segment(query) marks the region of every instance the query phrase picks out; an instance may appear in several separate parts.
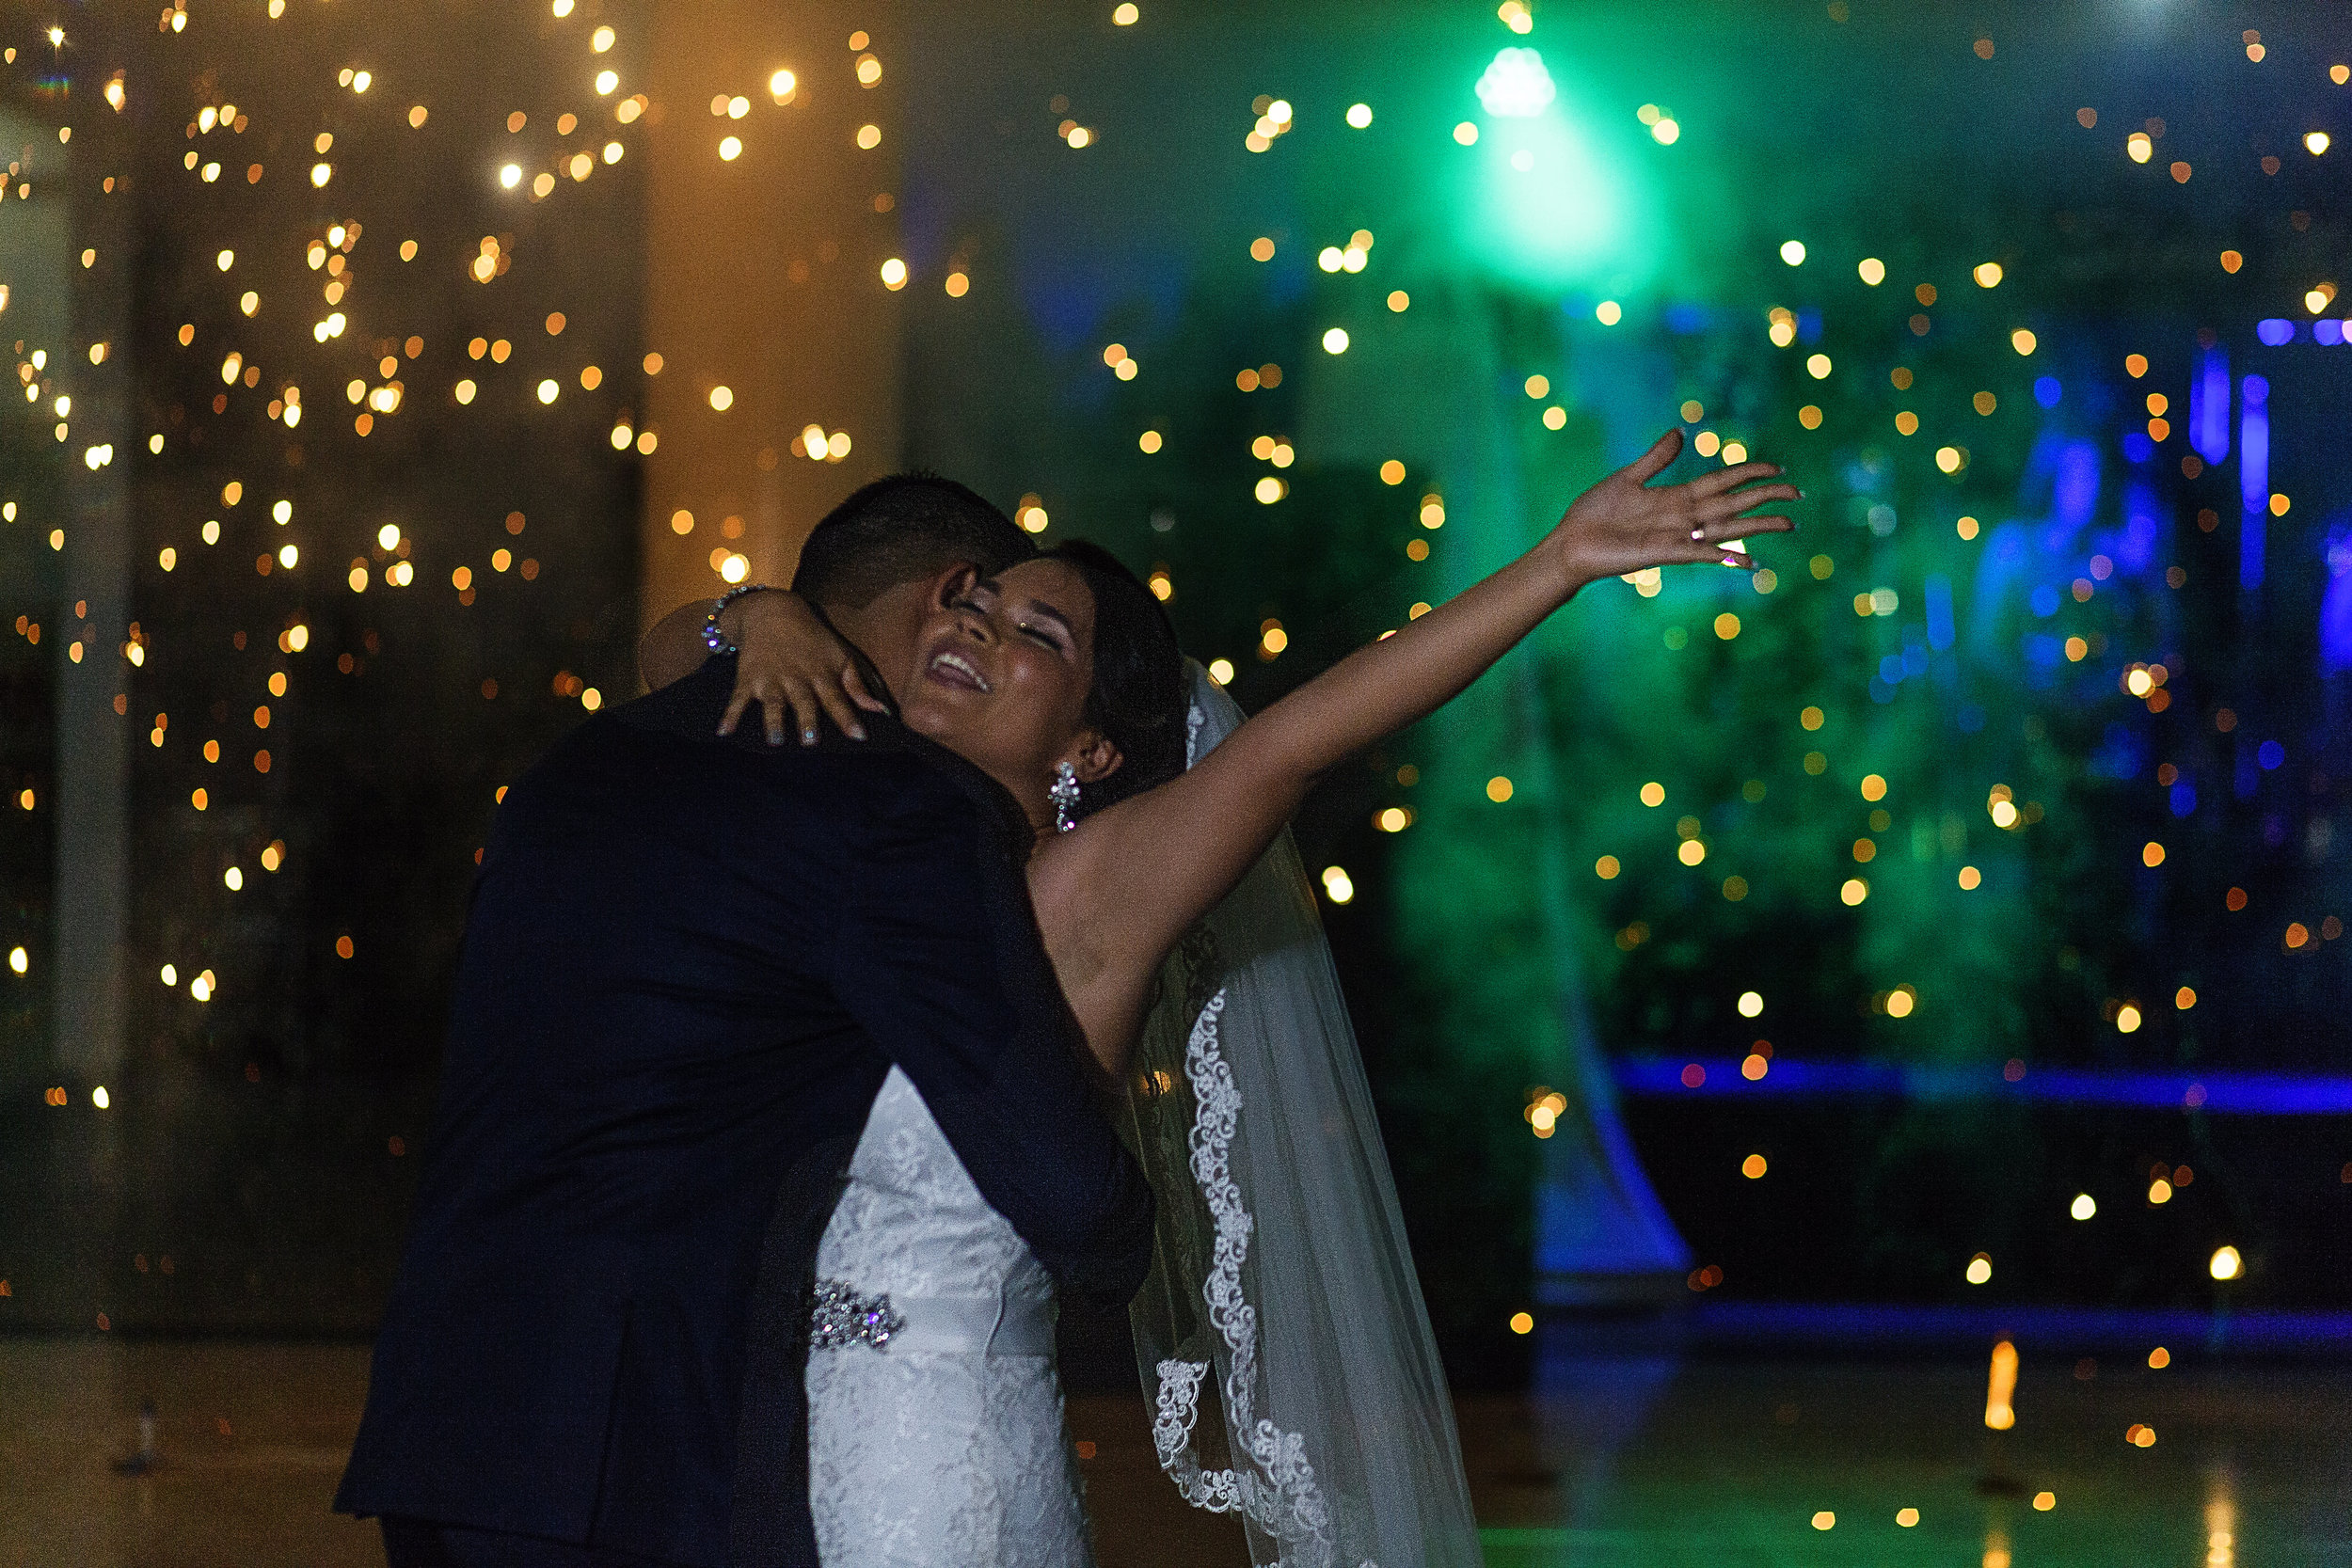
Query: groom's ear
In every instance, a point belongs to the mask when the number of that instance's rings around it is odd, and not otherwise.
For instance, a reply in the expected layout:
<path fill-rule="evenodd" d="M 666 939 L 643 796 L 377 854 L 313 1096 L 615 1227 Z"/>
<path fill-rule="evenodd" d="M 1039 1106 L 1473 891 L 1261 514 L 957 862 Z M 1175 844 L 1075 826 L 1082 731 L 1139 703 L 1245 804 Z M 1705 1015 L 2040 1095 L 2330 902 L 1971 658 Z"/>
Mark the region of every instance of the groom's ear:
<path fill-rule="evenodd" d="M 1123 762 L 1123 753 L 1114 742 L 1098 732 L 1093 732 L 1070 759 L 1080 783 L 1089 784 L 1100 782 L 1117 771 Z"/>
<path fill-rule="evenodd" d="M 937 574 L 931 581 L 929 602 L 933 610 L 945 610 L 968 597 L 984 575 L 976 563 L 960 562 L 953 563 Z"/>

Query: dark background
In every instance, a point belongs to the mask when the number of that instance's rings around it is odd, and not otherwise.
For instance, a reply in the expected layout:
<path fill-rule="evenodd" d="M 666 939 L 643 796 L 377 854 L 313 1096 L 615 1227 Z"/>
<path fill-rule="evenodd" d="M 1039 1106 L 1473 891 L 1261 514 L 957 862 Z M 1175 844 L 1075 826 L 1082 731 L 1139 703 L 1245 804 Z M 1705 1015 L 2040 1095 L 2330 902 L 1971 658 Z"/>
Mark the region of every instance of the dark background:
<path fill-rule="evenodd" d="M 1253 709 L 1531 543 L 1571 496 L 1677 419 L 1787 463 L 1809 493 L 1797 539 L 1760 546 L 1777 587 L 1688 574 L 1653 596 L 1604 583 L 1451 713 L 1327 780 L 1297 824 L 1311 866 L 1344 865 L 1357 895 L 1327 911 L 1441 1340 L 1465 1379 L 1517 1375 L 1509 1316 L 1536 1299 L 1536 1187 L 1559 1177 L 1524 1114 L 1540 1088 L 1601 1116 L 1607 1092 L 1563 1065 L 1578 1030 L 1616 1059 L 1737 1059 L 1760 1037 L 1791 1060 L 2102 1071 L 2342 1074 L 2344 857 L 2344 690 L 2322 646 L 2322 602 L 2352 562 L 2335 442 L 2352 350 L 2314 342 L 2304 297 L 2343 256 L 2342 158 L 2304 150 L 2306 131 L 2352 132 L 2329 71 L 2352 39 L 2302 10 L 1755 7 L 1544 7 L 1524 39 L 1482 8 L 1204 8 L 1161 0 L 1131 29 L 1094 7 L 899 10 L 876 45 L 905 76 L 903 453 L 1168 574 L 1186 648 L 1235 664 L 1234 694 Z M 620 701 L 634 688 L 643 476 L 604 433 L 636 395 L 645 257 L 689 237 L 644 233 L 642 159 L 559 203 L 519 209 L 483 176 L 516 106 L 540 123 L 568 106 L 584 27 L 638 10 L 439 4 L 391 22 L 313 6 L 211 31 L 200 58 L 144 16 L 94 16 L 82 57 L 134 60 L 132 110 L 90 120 L 96 77 L 40 41 L 47 13 L 0 8 L 9 140 L 114 138 L 129 196 L 58 180 L 0 209 L 14 341 L 100 200 L 128 201 L 133 608 L 151 652 L 127 685 L 133 752 L 131 1033 L 109 1113 L 56 1069 L 44 980 L 56 861 L 48 799 L 72 588 L 45 540 L 76 478 L 47 409 L 87 332 L 57 330 L 38 404 L 0 416 L 0 618 L 43 624 L 0 640 L 0 946 L 25 945 L 31 975 L 0 977 L 0 1328 L 346 1335 L 369 1331 L 398 1254 L 470 871 L 498 789 L 580 715 L 580 683 Z M 1717 1300 L 2317 1308 L 2344 1306 L 2344 1120 L 2140 1110 L 1988 1094 L 1626 1099 L 1640 1160 Z M 444 268 L 404 274 L 399 239 L 446 259 L 487 234 L 574 310 L 562 347 L 612 367 L 604 389 L 525 417 L 429 396 L 400 345 L 420 334 L 440 387 L 468 338 L 511 335 L 524 373 L 549 341 Z M 2210 351 L 2270 385 L 2268 576 L 2241 588 L 2237 403 L 2227 458 L 2185 467 L 2190 386 Z M 1471 84 L 1501 47 L 1541 49 L 1586 183 L 1511 185 Z M 299 313 L 224 310 L 215 250 L 268 299 L 317 286 L 304 245 L 355 217 L 355 299 L 396 299 L 399 330 L 317 346 Z M 1598 237 L 1545 249 L 1509 223 L 1514 202 L 1551 223 L 1596 182 L 1615 195 Z M 331 83 L 360 56 L 436 108 L 414 135 Z M 362 437 L 341 393 L 382 351 L 418 388 Z M 246 158 L 296 169 L 332 130 L 334 183 L 236 180 Z M 1251 499 L 1261 434 L 1296 444 L 1279 505 Z M 1258 155 L 1241 142 L 1264 94 L 1293 102 L 1298 128 Z M 227 98 L 257 129 L 188 136 L 189 105 Z M 2121 689 L 2126 663 L 2169 670 L 2162 713 Z M 1315 252 L 1375 232 L 1361 274 L 1320 272 Z M 2016 832 L 1986 815 L 1996 781 L 2043 814 Z M 1929 579 L 1949 585 L 1956 634 L 1930 647 Z M 417 586 L 387 586 L 386 523 L 409 543 Z M 2145 1198 L 2157 1162 L 2197 1173 L 2165 1206 Z M 261 405 L 298 379 L 306 420 L 290 431 Z M 2139 454 L 2151 390 L 2169 397 L 2171 432 Z M 224 388 L 217 368 L 231 342 L 264 378 Z M 292 540 L 306 565 L 261 576 L 254 554 Z M 1634 113 L 1665 104 L 1684 135 L 1661 147 Z M 191 145 L 230 166 L 210 187 L 181 167 Z M 534 578 L 484 569 L 500 546 L 542 563 Z M 1884 829 L 1856 788 L 1866 771 L 1889 782 Z M 2217 1285 L 2205 1260 L 2227 1242 L 2248 1276 Z M 1852 596 L 1894 587 L 1896 615 L 1857 617 Z M 2086 470 L 2097 494 L 2076 516 L 2057 491 Z M 1283 384 L 1243 394 L 1234 372 L 1271 362 Z M 2123 137 L 2161 119 L 2150 163 L 2130 161 Z M 206 1004 L 184 982 L 206 965 L 229 978 Z M 975 279 L 960 300 L 932 282 L 952 261 Z M 1122 383 L 1102 356 L 1115 341 L 1143 366 Z M 1795 345 L 1768 341 L 1772 308 L 1793 311 Z M 1686 814 L 1708 854 L 1676 860 Z"/>

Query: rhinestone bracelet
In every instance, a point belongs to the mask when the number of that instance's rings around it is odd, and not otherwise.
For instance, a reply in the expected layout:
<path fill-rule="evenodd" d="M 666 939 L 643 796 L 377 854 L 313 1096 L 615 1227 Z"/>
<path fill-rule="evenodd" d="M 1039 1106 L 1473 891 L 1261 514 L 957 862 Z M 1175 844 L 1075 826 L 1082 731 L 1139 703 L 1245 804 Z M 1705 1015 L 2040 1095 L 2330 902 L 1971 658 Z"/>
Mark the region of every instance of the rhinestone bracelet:
<path fill-rule="evenodd" d="M 723 656 L 733 656 L 739 653 L 739 647 L 726 638 L 721 627 L 721 617 L 735 601 L 748 594 L 768 590 L 768 584 L 748 582 L 730 589 L 721 595 L 705 618 L 702 629 L 702 639 L 710 653 Z"/>

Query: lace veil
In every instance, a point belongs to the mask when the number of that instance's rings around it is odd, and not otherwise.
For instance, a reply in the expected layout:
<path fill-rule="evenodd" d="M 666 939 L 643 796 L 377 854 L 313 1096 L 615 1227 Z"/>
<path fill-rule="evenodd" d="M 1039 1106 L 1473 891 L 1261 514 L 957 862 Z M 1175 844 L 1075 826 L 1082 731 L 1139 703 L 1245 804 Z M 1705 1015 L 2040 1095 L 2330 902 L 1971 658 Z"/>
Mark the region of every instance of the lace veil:
<path fill-rule="evenodd" d="M 1129 1082 L 1129 1132 L 1160 1200 L 1154 1267 L 1130 1310 L 1143 1386 L 1154 1402 L 1154 1437 L 1162 1465 L 1194 1506 L 1242 1514 L 1254 1563 L 1290 1568 L 1465 1568 L 1482 1562 L 1452 1412 L 1359 1056 L 1304 868 L 1287 830 L 1236 889 L 1194 929 L 1166 965 Z M 1230 698 L 1190 661 L 1190 766 L 1231 733 L 1243 717 Z"/>

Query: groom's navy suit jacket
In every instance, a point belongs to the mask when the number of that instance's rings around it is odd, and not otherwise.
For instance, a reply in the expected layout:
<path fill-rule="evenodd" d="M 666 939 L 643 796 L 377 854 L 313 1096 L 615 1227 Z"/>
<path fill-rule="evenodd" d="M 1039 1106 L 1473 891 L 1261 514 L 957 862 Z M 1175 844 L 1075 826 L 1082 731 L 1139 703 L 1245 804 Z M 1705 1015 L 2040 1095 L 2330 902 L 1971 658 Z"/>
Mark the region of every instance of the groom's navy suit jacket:
<path fill-rule="evenodd" d="M 877 716 L 863 744 L 830 736 L 815 749 L 713 737 L 735 662 L 714 658 L 697 675 L 584 723 L 508 791 L 481 865 L 453 999 L 441 1095 L 406 1254 L 375 1347 L 369 1400 L 337 1508 L 526 1536 L 707 1568 L 816 1568 L 807 1501 L 803 1376 L 807 1285 L 850 1150 L 891 1064 L 907 1071 L 980 1190 L 1067 1290 L 1119 1303 L 1139 1287 L 1152 1247 L 1149 1188 L 1089 1096 L 1078 1037 L 1038 939 L 1021 868 L 1029 833 L 1009 796 L 960 759 Z"/>

